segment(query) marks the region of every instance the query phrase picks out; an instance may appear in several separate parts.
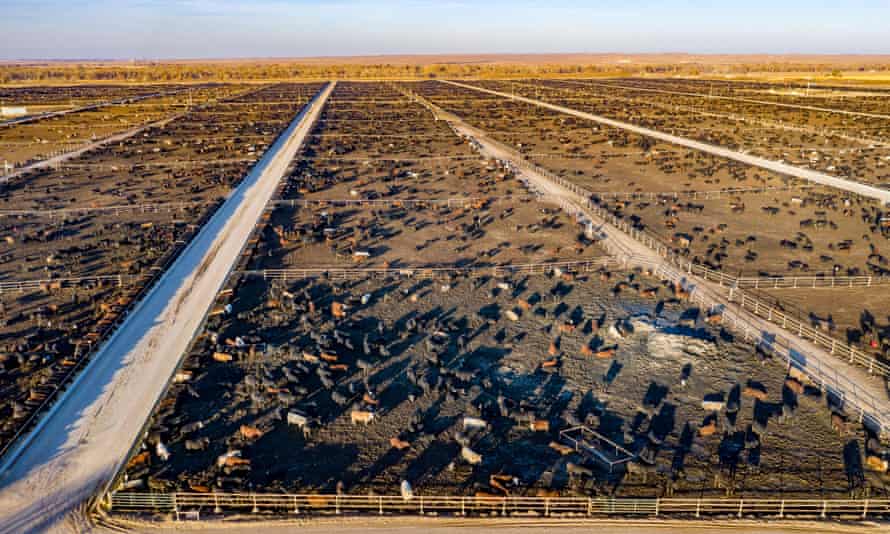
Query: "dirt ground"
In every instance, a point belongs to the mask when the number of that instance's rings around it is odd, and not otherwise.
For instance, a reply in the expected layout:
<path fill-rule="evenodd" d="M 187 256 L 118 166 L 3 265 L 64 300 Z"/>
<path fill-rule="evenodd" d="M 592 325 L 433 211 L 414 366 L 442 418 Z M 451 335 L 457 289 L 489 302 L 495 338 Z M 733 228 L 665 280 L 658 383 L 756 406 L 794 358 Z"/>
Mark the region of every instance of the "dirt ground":
<path fill-rule="evenodd" d="M 890 266 L 889 228 L 882 222 L 890 213 L 876 202 L 826 188 L 805 187 L 802 182 L 647 139 L 540 108 L 434 82 L 414 84 L 426 97 L 488 132 L 493 137 L 525 153 L 527 158 L 598 194 L 593 197 L 614 214 L 695 262 L 734 276 L 886 275 Z M 696 117 L 670 114 L 659 108 L 660 122 L 645 122 L 647 104 L 633 107 L 621 99 L 624 89 L 593 86 L 602 95 L 578 94 L 563 104 L 581 109 L 591 102 L 602 108 L 593 111 L 669 131 L 685 122 L 713 135 L 736 128 L 732 123 L 706 123 Z M 569 87 L 569 82 L 550 81 L 521 83 L 486 82 L 482 85 L 539 97 L 561 93 L 546 93 L 546 86 Z M 854 120 L 828 113 L 779 108 L 789 123 L 801 125 L 812 117 L 831 122 Z M 714 106 L 737 106 L 731 111 L 741 116 L 771 114 L 772 108 L 715 99 Z M 701 197 L 661 195 L 656 198 L 621 199 L 611 193 L 701 192 Z M 866 309 L 842 291 L 835 293 L 837 300 L 859 310 L 850 312 L 857 316 Z M 818 139 L 842 153 L 857 143 L 848 140 Z M 872 161 L 860 152 L 869 149 L 860 145 L 847 155 L 858 165 Z M 880 174 L 885 164 L 882 158 L 867 170 L 871 181 Z M 768 146 L 790 149 L 794 144 L 784 137 L 769 142 Z M 802 316 L 826 314 L 817 307 L 809 308 L 802 299 Z M 676 98 L 658 93 L 644 92 L 647 101 Z M 721 193 L 718 198 L 705 195 L 732 188 L 755 192 Z M 888 335 L 878 330 L 879 347 L 888 345 Z M 818 152 L 812 161 L 794 163 L 809 165 L 822 160 Z M 854 110 L 859 99 L 844 102 Z M 782 302 L 785 308 L 794 308 L 794 303 Z M 727 93 L 736 86 L 727 83 Z M 684 85 L 677 90 L 692 90 Z M 785 155 L 770 154 L 777 159 Z"/>
<path fill-rule="evenodd" d="M 113 329 L 113 323 L 147 283 L 194 234 L 202 220 L 234 186 L 321 84 L 275 86 L 207 105 L 161 128 L 154 128 L 117 145 L 86 153 L 60 168 L 41 170 L 0 185 L 0 204 L 4 210 L 38 210 L 25 215 L 2 213 L 0 220 L 0 277 L 6 282 L 121 275 L 122 282 L 89 280 L 83 283 L 46 282 L 38 288 L 0 293 L 0 421 L 0 443 L 4 443 L 89 350 Z M 43 210 L 78 209 L 124 205 L 125 210 L 61 213 Z M 147 203 L 164 205 L 186 203 L 184 207 L 156 211 L 126 208 Z M 240 159 L 217 170 L 207 164 L 223 157 Z M 234 144 L 246 130 L 256 135 L 250 142 Z M 199 164 L 190 168 L 176 166 L 184 157 Z M 212 135 L 230 142 L 206 141 Z M 232 109 L 242 118 L 233 122 Z M 272 107 L 264 102 L 287 102 Z"/>
<path fill-rule="evenodd" d="M 859 425 L 845 422 L 833 400 L 786 378 L 784 367 L 707 319 L 707 311 L 691 308 L 658 281 L 634 272 L 617 272 L 413 280 L 409 278 L 305 279 L 277 283 L 249 275 L 232 284 L 158 409 L 143 446 L 127 467 L 125 487 L 138 490 L 234 491 L 396 493 L 404 479 L 420 494 L 539 493 L 634 496 L 840 496 L 887 495 L 890 479 L 862 468 L 862 454 L 875 446 Z M 396 207 L 377 210 L 383 223 L 370 234 L 357 236 L 352 249 L 372 248 L 371 261 L 460 265 L 503 239 L 524 243 L 517 233 L 471 236 L 467 258 L 451 254 L 450 236 L 459 235 L 440 214 Z M 355 235 L 355 219 L 370 216 L 367 209 L 317 208 L 310 213 L 280 207 L 271 214 L 249 262 L 252 268 L 347 264 L 313 237 L 299 249 L 291 247 L 304 220 L 326 209 L 332 217 L 312 225 L 316 229 L 345 227 Z M 382 84 L 342 84 L 338 84 L 329 120 L 318 123 L 318 133 L 335 133 L 348 114 L 353 134 L 410 119 L 411 127 L 425 132 L 437 125 L 413 103 L 375 115 L 373 101 L 393 101 L 400 95 Z M 358 178 L 328 162 L 308 158 L 322 152 L 315 143 L 295 170 L 284 191 L 292 199 L 328 198 Z M 629 450 L 638 459 L 611 472 L 592 458 L 550 444 L 566 440 L 559 432 L 582 424 Z M 454 189 L 455 175 L 421 177 L 409 165 L 397 172 L 415 172 L 413 198 Z M 540 221 L 539 203 L 515 204 L 508 223 L 527 227 Z M 546 246 L 577 239 L 573 225 L 563 224 L 546 235 Z M 362 154 L 385 154 L 390 142 L 363 138 Z M 395 149 L 411 156 L 423 156 L 425 147 Z M 489 175 L 475 172 L 463 181 L 489 182 Z M 354 197 L 371 196 L 370 189 L 362 185 Z M 365 104 L 360 112 L 337 109 Z M 465 148 L 436 139 L 441 147 Z"/>

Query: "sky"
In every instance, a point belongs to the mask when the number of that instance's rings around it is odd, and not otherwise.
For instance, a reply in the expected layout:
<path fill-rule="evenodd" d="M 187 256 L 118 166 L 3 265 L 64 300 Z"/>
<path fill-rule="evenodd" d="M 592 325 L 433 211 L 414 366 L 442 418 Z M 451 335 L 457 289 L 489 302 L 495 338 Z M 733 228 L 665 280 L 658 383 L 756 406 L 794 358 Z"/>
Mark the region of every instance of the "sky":
<path fill-rule="evenodd" d="M 706 53 L 810 53 L 890 54 L 890 0 L 439 0 L 0 0 L 0 59 L 142 59 L 336 56 L 394 54 L 485 53 L 650 53 L 673 52 Z"/>

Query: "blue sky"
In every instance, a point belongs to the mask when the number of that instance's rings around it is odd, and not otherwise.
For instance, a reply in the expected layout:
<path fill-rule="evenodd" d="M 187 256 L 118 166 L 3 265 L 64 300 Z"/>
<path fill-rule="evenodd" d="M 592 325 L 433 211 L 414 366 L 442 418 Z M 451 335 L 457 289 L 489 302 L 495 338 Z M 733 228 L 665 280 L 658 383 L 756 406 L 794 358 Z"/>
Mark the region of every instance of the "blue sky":
<path fill-rule="evenodd" d="M 347 55 L 454 53 L 659 52 L 726 53 L 890 53 L 890 0 L 537 0 L 438 0 L 327 0 L 0 0 L 0 59 L 67 58 L 162 58 L 281 57 Z"/>

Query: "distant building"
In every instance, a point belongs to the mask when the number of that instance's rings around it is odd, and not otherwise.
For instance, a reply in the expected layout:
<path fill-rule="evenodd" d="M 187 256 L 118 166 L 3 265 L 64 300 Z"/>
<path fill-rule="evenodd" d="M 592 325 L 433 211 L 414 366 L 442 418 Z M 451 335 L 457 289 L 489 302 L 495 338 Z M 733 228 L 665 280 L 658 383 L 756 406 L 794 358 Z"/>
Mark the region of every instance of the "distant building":
<path fill-rule="evenodd" d="M 0 116 L 5 117 L 16 117 L 23 116 L 27 114 L 27 108 L 24 106 L 2 106 L 0 109 Z"/>

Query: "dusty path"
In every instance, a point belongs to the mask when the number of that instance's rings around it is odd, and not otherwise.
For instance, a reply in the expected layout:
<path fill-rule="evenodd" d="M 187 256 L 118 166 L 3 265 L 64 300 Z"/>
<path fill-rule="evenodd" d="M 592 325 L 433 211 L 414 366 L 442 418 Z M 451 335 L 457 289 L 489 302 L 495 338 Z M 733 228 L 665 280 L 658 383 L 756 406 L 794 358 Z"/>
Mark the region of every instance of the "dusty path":
<path fill-rule="evenodd" d="M 476 141 L 486 156 L 511 163 L 519 173 L 519 177 L 540 193 L 554 199 L 572 214 L 582 214 L 596 225 L 596 230 L 603 238 L 603 244 L 610 252 L 626 259 L 630 264 L 656 270 L 659 275 L 689 287 L 700 303 L 724 308 L 724 316 L 752 340 L 760 339 L 769 340 L 772 346 L 810 374 L 816 382 L 845 400 L 846 409 L 863 417 L 876 431 L 886 433 L 890 430 L 890 404 L 883 381 L 869 374 L 866 370 L 836 358 L 826 350 L 806 340 L 791 336 L 779 326 L 757 316 L 731 303 L 724 288 L 691 274 L 681 271 L 665 262 L 658 252 L 607 222 L 585 206 L 586 198 L 563 186 L 528 164 L 514 151 L 487 136 L 480 130 L 467 124 L 452 114 L 446 113 L 427 103 L 428 108 L 439 118 L 449 121 L 457 132 Z"/>
<path fill-rule="evenodd" d="M 203 318 L 239 257 L 263 211 L 330 94 L 334 84 L 329 84 L 295 119 L 136 308 L 100 350 L 35 429 L 6 456 L 0 468 L 0 534 L 54 530 L 80 530 L 81 505 L 104 487 L 120 467 L 191 341 L 201 326 Z"/>
<path fill-rule="evenodd" d="M 452 81 L 442 80 L 443 83 L 515 100 L 599 123 L 681 146 L 744 163 L 780 174 L 794 177 L 852 192 L 864 196 L 876 199 L 885 203 L 890 203 L 890 191 L 861 183 L 782 163 L 746 154 L 729 149 L 677 136 L 592 114 L 538 100 Z"/>

